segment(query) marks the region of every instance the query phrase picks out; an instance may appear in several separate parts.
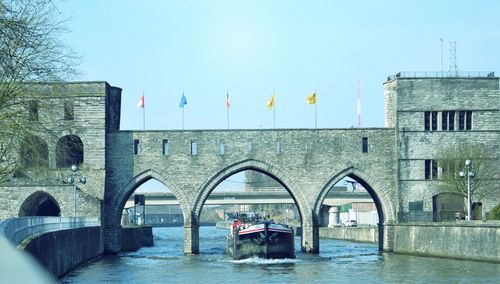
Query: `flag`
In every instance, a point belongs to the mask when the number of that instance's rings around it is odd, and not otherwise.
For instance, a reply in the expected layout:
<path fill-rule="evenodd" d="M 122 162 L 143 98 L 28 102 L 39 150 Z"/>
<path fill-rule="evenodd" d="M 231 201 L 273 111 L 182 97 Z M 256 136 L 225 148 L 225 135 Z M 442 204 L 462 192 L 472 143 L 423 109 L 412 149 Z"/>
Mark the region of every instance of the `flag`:
<path fill-rule="evenodd" d="M 274 108 L 275 102 L 275 92 L 273 92 L 273 94 L 269 100 L 268 101 L 266 105 L 269 110 L 272 110 Z"/>
<path fill-rule="evenodd" d="M 180 101 L 179 106 L 179 107 L 184 108 L 184 107 L 187 103 L 187 100 L 184 94 L 183 94 Z"/>
<path fill-rule="evenodd" d="M 231 105 L 228 94 L 228 93 L 227 91 L 226 100 L 226 105 L 227 109 L 229 109 Z"/>
<path fill-rule="evenodd" d="M 144 96 L 143 94 L 137 104 L 137 109 L 142 108 L 144 108 L 145 104 L 144 103 Z"/>
<path fill-rule="evenodd" d="M 316 91 L 314 92 L 306 98 L 306 100 L 307 104 L 314 105 L 312 104 L 316 104 Z"/>

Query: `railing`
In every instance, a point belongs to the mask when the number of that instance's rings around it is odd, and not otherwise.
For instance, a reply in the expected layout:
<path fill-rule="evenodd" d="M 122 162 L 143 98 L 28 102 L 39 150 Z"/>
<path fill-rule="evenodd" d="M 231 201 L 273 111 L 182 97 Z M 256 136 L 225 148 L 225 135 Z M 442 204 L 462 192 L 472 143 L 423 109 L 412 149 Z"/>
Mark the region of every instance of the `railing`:
<path fill-rule="evenodd" d="M 391 81 L 397 78 L 494 78 L 495 76 L 494 72 L 488 71 L 464 71 L 450 72 L 428 71 L 411 71 L 407 72 L 400 72 L 396 74 L 387 77 L 387 81 Z"/>
<path fill-rule="evenodd" d="M 83 217 L 79 218 L 67 217 L 21 217 L 17 218 L 10 218 L 0 223 L 0 236 L 3 236 L 16 246 L 20 244 L 24 240 L 31 236 L 53 231 L 75 228 L 95 226 L 100 226 L 99 218 L 95 217 Z"/>

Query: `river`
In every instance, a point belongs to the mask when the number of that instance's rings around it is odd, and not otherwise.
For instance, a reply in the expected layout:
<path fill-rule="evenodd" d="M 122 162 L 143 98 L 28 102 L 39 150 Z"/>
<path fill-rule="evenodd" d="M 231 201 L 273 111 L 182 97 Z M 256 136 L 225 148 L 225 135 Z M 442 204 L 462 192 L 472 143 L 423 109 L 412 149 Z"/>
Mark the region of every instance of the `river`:
<path fill-rule="evenodd" d="M 135 252 L 103 257 L 81 266 L 61 279 L 61 283 L 103 283 L 107 282 L 130 283 L 291 283 L 462 283 L 500 283 L 500 264 L 426 257 L 399 255 L 379 252 L 376 245 L 335 240 L 320 239 L 320 254 L 314 255 L 300 253 L 300 238 L 296 238 L 297 259 L 267 260 L 257 258 L 235 261 L 225 255 L 225 236 L 228 231 L 211 227 L 200 227 L 200 254 L 188 256 L 183 255 L 183 227 L 173 228 L 153 228 L 155 246 L 143 248 Z"/>

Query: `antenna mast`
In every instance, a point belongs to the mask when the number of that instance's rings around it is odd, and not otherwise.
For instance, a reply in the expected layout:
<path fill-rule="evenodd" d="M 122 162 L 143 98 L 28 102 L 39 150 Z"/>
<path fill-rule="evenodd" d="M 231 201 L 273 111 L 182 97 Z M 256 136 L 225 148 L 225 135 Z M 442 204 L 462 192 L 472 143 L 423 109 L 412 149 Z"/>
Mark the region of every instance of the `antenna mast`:
<path fill-rule="evenodd" d="M 356 87 L 356 98 L 357 116 L 358 121 L 357 123 L 357 127 L 360 128 L 361 126 L 361 102 L 360 85 L 361 85 L 359 77 L 358 76 Z"/>
<path fill-rule="evenodd" d="M 458 70 L 457 59 L 457 47 L 456 49 L 457 42 L 455 41 L 453 42 L 449 42 L 450 48 L 449 47 L 450 55 L 450 61 L 449 72 L 451 76 L 453 76 L 458 77 L 459 69 Z"/>

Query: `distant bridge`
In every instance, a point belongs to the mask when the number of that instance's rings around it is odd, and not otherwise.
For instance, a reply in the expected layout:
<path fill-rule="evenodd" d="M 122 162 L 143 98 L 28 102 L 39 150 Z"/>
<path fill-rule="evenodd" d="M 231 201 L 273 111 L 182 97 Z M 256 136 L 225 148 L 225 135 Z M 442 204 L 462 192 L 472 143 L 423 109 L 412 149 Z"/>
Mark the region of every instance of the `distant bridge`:
<path fill-rule="evenodd" d="M 222 205 L 231 204 L 238 205 L 261 204 L 295 204 L 295 202 L 292 198 L 289 193 L 283 190 L 284 191 L 259 191 L 247 192 L 243 191 L 239 192 L 221 192 L 215 191 L 211 193 L 205 203 L 205 205 Z M 327 195 L 323 203 L 324 205 L 333 206 L 339 206 L 347 203 L 358 202 L 373 202 L 371 196 L 366 192 L 359 191 L 355 192 L 340 191 L 335 191 L 331 190 Z M 144 192 L 146 205 L 178 205 L 179 203 L 175 195 L 170 192 Z M 131 195 L 125 204 L 125 208 L 129 208 L 134 206 L 134 195 Z"/>

